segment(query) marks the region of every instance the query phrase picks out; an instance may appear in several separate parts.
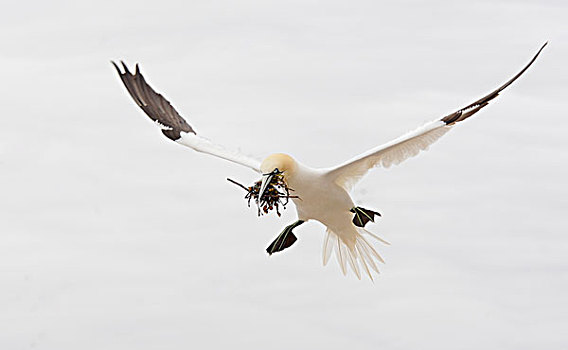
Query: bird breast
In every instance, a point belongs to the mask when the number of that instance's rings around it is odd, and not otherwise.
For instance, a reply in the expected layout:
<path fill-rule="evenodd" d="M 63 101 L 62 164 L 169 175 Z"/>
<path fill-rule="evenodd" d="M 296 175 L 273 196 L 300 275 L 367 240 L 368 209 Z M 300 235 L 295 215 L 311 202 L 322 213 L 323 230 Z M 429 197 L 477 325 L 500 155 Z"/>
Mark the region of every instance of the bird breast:
<path fill-rule="evenodd" d="M 343 215 L 349 220 L 350 215 L 349 211 L 354 205 L 352 200 L 347 191 L 325 176 L 324 171 L 303 167 L 299 167 L 294 175 L 288 179 L 288 185 L 294 190 L 293 194 L 299 197 L 293 199 L 297 209 L 299 219 L 306 221 L 312 219 L 319 221 L 328 226 L 339 219 L 344 220 Z"/>

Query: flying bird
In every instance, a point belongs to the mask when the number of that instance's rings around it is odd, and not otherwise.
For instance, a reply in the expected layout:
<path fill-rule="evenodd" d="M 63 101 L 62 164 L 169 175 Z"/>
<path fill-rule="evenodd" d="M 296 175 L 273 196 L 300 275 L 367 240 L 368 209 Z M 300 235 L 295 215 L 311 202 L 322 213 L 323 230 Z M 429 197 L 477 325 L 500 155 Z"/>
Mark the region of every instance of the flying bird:
<path fill-rule="evenodd" d="M 400 137 L 362 153 L 336 166 L 325 168 L 313 168 L 299 162 L 292 156 L 284 153 L 272 154 L 260 161 L 239 152 L 230 150 L 199 135 L 165 98 L 148 85 L 137 64 L 133 74 L 121 60 L 122 69 L 116 63 L 112 62 L 127 90 L 136 103 L 155 123 L 169 139 L 200 152 L 212 155 L 247 167 L 261 175 L 256 187 L 256 205 L 262 206 L 273 181 L 277 178 L 295 192 L 290 197 L 295 205 L 297 213 L 297 221 L 285 227 L 266 250 L 270 254 L 284 250 L 296 242 L 297 238 L 293 232 L 296 227 L 310 220 L 316 220 L 326 226 L 327 233 L 323 246 L 323 265 L 327 264 L 333 251 L 344 275 L 348 265 L 358 278 L 364 273 L 372 280 L 372 271 L 379 273 L 378 262 L 385 262 L 367 238 L 371 237 L 386 244 L 389 243 L 364 228 L 369 222 L 373 222 L 381 213 L 355 205 L 349 193 L 360 179 L 370 170 L 380 166 L 388 168 L 420 153 L 445 134 L 455 125 L 474 115 L 522 75 L 532 64 L 547 44 L 545 43 L 523 69 L 500 87 L 472 103 L 448 115 L 430 122 Z"/>

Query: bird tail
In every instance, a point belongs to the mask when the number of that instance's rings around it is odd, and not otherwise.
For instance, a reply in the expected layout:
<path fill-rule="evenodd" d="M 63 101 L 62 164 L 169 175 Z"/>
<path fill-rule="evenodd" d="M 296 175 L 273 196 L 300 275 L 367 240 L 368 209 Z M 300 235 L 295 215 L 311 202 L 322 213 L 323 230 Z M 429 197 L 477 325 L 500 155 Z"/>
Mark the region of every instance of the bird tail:
<path fill-rule="evenodd" d="M 353 229 L 356 230 L 355 239 L 348 242 L 344 240 L 341 236 L 335 233 L 328 228 L 326 238 L 324 239 L 323 252 L 323 263 L 325 267 L 334 251 L 343 274 L 346 275 L 348 265 L 358 278 L 361 279 L 361 269 L 373 281 L 371 270 L 375 271 L 378 275 L 379 271 L 377 266 L 377 262 L 385 263 L 383 259 L 377 252 L 371 243 L 367 240 L 366 236 L 370 236 L 383 243 L 389 245 L 390 243 L 382 239 L 376 235 L 363 228 L 353 226 Z"/>

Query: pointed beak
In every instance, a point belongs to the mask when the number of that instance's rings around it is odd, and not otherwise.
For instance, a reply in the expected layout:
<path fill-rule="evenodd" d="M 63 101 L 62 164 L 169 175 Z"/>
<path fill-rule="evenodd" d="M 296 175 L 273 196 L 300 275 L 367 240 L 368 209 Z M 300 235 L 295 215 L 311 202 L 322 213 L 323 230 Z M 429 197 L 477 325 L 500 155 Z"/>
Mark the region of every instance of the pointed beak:
<path fill-rule="evenodd" d="M 263 174 L 263 175 L 260 188 L 259 193 L 257 200 L 258 205 L 259 204 L 261 203 L 261 199 L 265 191 L 272 179 L 274 175 L 274 173 L 269 173 L 267 174 Z"/>

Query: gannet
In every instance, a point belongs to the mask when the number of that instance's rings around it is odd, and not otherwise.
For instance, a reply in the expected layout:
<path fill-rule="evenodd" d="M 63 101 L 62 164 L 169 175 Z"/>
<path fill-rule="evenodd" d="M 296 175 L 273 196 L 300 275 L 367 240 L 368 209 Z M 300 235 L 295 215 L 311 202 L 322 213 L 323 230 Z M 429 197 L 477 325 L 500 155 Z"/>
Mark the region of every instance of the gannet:
<path fill-rule="evenodd" d="M 372 237 L 383 243 L 389 243 L 364 228 L 366 224 L 375 220 L 380 213 L 357 206 L 350 195 L 350 191 L 370 169 L 381 166 L 387 168 L 419 154 L 445 134 L 455 125 L 474 115 L 522 75 L 532 64 L 547 44 L 546 42 L 523 69 L 508 81 L 487 95 L 464 107 L 448 115 L 430 122 L 400 137 L 362 153 L 336 166 L 325 168 L 313 168 L 301 163 L 290 155 L 282 153 L 272 154 L 261 161 L 236 151 L 230 150 L 199 135 L 162 95 L 148 85 L 137 64 L 133 74 L 121 60 L 123 70 L 114 62 L 112 62 L 127 90 L 136 103 L 158 126 L 166 137 L 182 145 L 187 146 L 199 152 L 205 153 L 248 167 L 262 176 L 260 199 L 271 178 L 277 174 L 282 174 L 286 183 L 293 189 L 298 198 L 293 198 L 297 213 L 297 220 L 286 227 L 268 247 L 266 251 L 270 254 L 289 248 L 297 239 L 292 230 L 310 220 L 316 220 L 325 225 L 327 233 L 323 243 L 323 265 L 327 264 L 333 251 L 344 275 L 348 265 L 360 280 L 362 271 L 373 281 L 372 271 L 379 273 L 377 262 L 385 262 L 367 238 Z"/>

